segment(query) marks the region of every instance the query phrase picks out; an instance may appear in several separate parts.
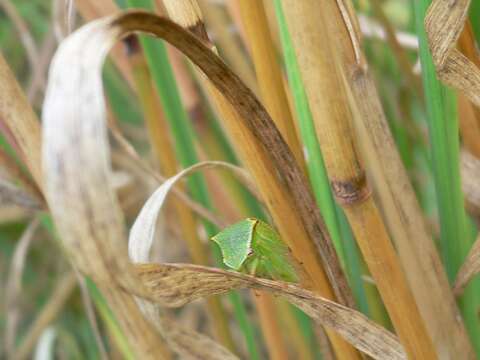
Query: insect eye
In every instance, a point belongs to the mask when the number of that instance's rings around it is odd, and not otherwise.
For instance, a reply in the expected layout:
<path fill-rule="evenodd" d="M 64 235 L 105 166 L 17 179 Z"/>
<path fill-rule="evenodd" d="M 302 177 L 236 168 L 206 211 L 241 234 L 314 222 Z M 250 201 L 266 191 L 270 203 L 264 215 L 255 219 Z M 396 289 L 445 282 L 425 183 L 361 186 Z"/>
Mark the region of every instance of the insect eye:
<path fill-rule="evenodd" d="M 251 247 L 248 251 L 247 256 L 248 257 L 252 256 L 254 253 L 253 249 Z"/>

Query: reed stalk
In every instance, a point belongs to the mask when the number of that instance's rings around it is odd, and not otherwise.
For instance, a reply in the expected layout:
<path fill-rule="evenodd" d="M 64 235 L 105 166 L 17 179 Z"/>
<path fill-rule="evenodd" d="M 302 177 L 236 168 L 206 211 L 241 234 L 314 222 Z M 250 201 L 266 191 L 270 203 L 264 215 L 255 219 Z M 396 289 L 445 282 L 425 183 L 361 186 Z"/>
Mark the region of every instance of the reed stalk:
<path fill-rule="evenodd" d="M 308 360 L 313 360 L 315 357 L 315 352 L 313 349 L 312 343 L 314 343 L 314 338 L 308 335 L 313 334 L 313 327 L 311 323 L 303 321 L 305 314 L 298 312 L 300 311 L 290 305 L 282 299 L 276 299 L 275 303 L 278 315 L 280 316 L 281 323 L 288 329 L 288 334 L 283 333 L 288 336 L 289 343 L 291 344 L 295 351 L 297 358 Z"/>
<path fill-rule="evenodd" d="M 251 132 L 241 117 L 223 97 L 211 84 L 207 83 L 206 87 L 214 102 L 218 112 L 222 115 L 223 123 L 235 148 L 255 179 L 260 192 L 275 223 L 283 237 L 292 250 L 294 256 L 305 271 L 302 279 L 308 286 L 312 286 L 322 295 L 331 299 L 335 298 L 334 291 L 324 271 L 320 257 L 312 239 L 306 231 L 303 221 L 295 207 L 292 196 L 276 176 L 272 176 L 276 171 L 272 164 L 270 156 Z M 189 11 L 179 13 L 179 2 L 174 2 L 170 8 L 165 1 L 170 16 L 182 25 L 208 41 L 200 12 L 195 1 L 182 1 L 182 6 L 189 6 Z M 330 332 L 329 337 L 337 350 L 337 354 L 346 358 L 356 358 L 360 355 L 348 344 L 336 335 Z M 337 291 L 340 301 L 352 304 L 347 295 Z M 332 279 L 333 282 L 343 281 L 339 275 L 339 279 Z M 191 15 L 187 18 L 185 14 Z"/>
<path fill-rule="evenodd" d="M 458 94 L 459 120 L 460 130 L 463 142 L 467 149 L 480 159 L 480 145 L 478 141 L 480 137 L 480 109 L 473 104 L 462 94 Z M 478 67 L 480 67 L 480 58 L 471 20 L 467 21 L 458 41 L 458 47 L 461 52 Z"/>
<path fill-rule="evenodd" d="M 298 119 L 301 136 L 306 148 L 308 172 L 316 198 L 318 204 L 335 245 L 336 250 L 349 277 L 350 283 L 359 307 L 364 313 L 368 313 L 367 305 L 363 286 L 362 273 L 358 263 L 363 261 L 360 257 L 348 224 L 344 220 L 342 228 L 339 217 L 345 217 L 338 210 L 333 197 L 320 148 L 315 133 L 312 117 L 295 54 L 280 0 L 275 0 L 275 8 L 279 24 L 281 41 L 282 42 L 286 68 Z"/>
<path fill-rule="evenodd" d="M 278 313 L 275 307 L 275 300 L 269 293 L 258 291 L 253 292 L 254 299 L 258 313 L 262 332 L 265 339 L 265 343 L 268 350 L 269 358 L 273 360 L 284 360 L 288 359 L 288 350 L 283 336 L 282 335 L 283 332 L 280 328 L 278 320 Z"/>
<path fill-rule="evenodd" d="M 428 332 L 439 354 L 447 353 L 453 357 L 462 352 L 468 354 L 472 354 L 472 348 L 460 317 L 443 267 L 435 245 L 424 222 L 422 213 L 413 189 L 392 138 L 374 83 L 361 49 L 360 37 L 355 29 L 356 19 L 349 2 L 327 2 L 321 2 L 323 12 L 331 15 L 327 24 L 330 28 L 330 34 L 336 34 L 336 45 L 341 56 L 338 59 L 353 95 L 352 102 L 356 108 L 354 120 L 366 157 L 366 163 L 377 187 L 378 197 L 384 211 L 383 216 L 397 248 L 406 275 Z"/>
<path fill-rule="evenodd" d="M 18 154 L 29 170 L 38 187 L 42 188 L 42 176 L 40 166 L 41 133 L 40 124 L 35 113 L 29 103 L 25 95 L 10 69 L 4 58 L 0 54 L 0 79 L 2 79 L 2 86 L 0 86 L 0 116 L 14 138 L 20 149 L 20 154 Z"/>
<path fill-rule="evenodd" d="M 229 22 L 227 21 L 226 14 L 215 4 L 210 3 L 206 0 L 195 1 L 199 10 L 205 18 L 205 22 L 212 31 L 215 37 L 215 41 L 226 60 L 240 77 L 252 90 L 256 91 L 257 87 L 257 84 L 254 72 L 252 66 L 245 53 L 229 30 Z M 182 5 L 178 5 L 180 11 L 186 8 Z"/>
<path fill-rule="evenodd" d="M 284 9 L 303 77 L 322 151 L 334 194 L 339 204 L 343 207 L 367 264 L 373 276 L 397 332 L 409 356 L 428 359 L 436 357 L 432 342 L 421 319 L 417 306 L 385 226 L 366 182 L 365 174 L 354 144 L 354 138 L 352 125 L 353 119 L 348 97 L 335 59 L 333 44 L 334 39 L 327 37 L 326 14 L 317 1 L 299 1 L 283 0 Z M 321 42 L 323 46 L 315 46 Z"/>
<path fill-rule="evenodd" d="M 248 42 L 251 51 L 259 86 L 260 96 L 267 110 L 271 116 L 280 132 L 295 156 L 298 164 L 304 165 L 302 149 L 297 134 L 288 100 L 283 83 L 283 78 L 277 57 L 269 27 L 267 18 L 264 7 L 263 0 L 244 0 L 238 2 L 241 16 Z"/>
<path fill-rule="evenodd" d="M 282 338 L 280 335 L 281 333 L 275 312 L 275 305 L 273 297 L 269 294 L 262 292 L 256 292 L 254 295 L 254 300 L 259 316 L 261 328 L 265 338 L 268 351 L 270 355 L 273 359 L 285 359 L 287 354 L 286 347 Z M 170 12 L 174 20 L 178 19 L 181 15 L 182 6 L 180 9 L 176 9 L 175 13 Z M 172 9 L 171 4 L 167 1 L 165 3 L 167 11 Z M 177 7 L 178 3 L 173 5 Z M 191 8 L 196 9 L 193 5 Z"/>
<path fill-rule="evenodd" d="M 304 161 L 302 149 L 298 138 L 289 104 L 283 83 L 283 76 L 277 58 L 264 7 L 263 0 L 246 0 L 238 2 L 243 26 L 252 56 L 256 72 L 260 95 L 267 109 L 280 132 L 295 156 L 297 163 L 304 167 Z M 263 306 L 264 312 L 263 319 L 265 323 L 270 323 L 269 331 L 265 332 L 268 346 L 272 358 L 282 359 L 287 356 L 286 351 L 282 349 L 283 344 L 282 337 L 279 337 L 278 323 L 273 315 L 275 306 L 274 302 L 270 299 L 268 306 L 273 306 L 271 317 L 266 317 L 269 313 L 267 307 Z M 263 314 L 259 312 L 261 319 Z M 268 340 L 270 338 L 277 341 Z"/>

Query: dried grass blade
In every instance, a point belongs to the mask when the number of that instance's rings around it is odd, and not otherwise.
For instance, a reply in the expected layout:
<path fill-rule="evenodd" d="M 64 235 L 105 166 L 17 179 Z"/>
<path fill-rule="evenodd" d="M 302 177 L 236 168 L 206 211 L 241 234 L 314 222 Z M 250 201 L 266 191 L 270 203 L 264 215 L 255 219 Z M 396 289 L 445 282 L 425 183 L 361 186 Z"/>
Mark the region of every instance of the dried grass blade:
<path fill-rule="evenodd" d="M 41 187 L 42 183 L 40 151 L 41 146 L 40 125 L 36 115 L 12 72 L 9 67 L 4 58 L 0 54 L 0 77 L 1 81 L 0 92 L 0 120 L 8 127 L 15 139 L 21 151 L 21 155 L 32 175 L 37 185 Z"/>
<path fill-rule="evenodd" d="M 96 30 L 96 23 L 85 26 L 93 31 L 76 32 L 61 44 L 54 58 L 50 69 L 49 80 L 43 111 L 43 166 L 45 177 L 45 194 L 63 240 L 77 268 L 94 279 L 120 284 L 140 294 L 143 290 L 132 274 L 125 247 L 121 244 L 125 237 L 121 212 L 114 192 L 110 185 L 111 179 L 111 170 L 105 111 L 101 80 L 101 65 L 110 48 L 108 37 L 105 33 Z M 79 49 L 85 50 L 82 56 L 78 53 Z M 79 71 L 69 71 L 73 68 Z M 90 117 L 90 121 L 83 120 Z"/>
<path fill-rule="evenodd" d="M 293 284 L 257 278 L 236 272 L 193 265 L 177 264 L 145 264 L 135 267 L 143 282 L 153 293 L 153 300 L 164 306 L 177 307 L 206 296 L 224 293 L 231 290 L 245 288 L 250 288 L 268 291 L 283 297 L 301 309 L 318 322 L 336 331 L 348 341 L 360 350 L 377 359 L 407 359 L 404 351 L 397 338 L 386 330 L 373 322 L 357 311 L 328 300 L 298 286 Z"/>
<path fill-rule="evenodd" d="M 440 79 L 447 84 L 461 91 L 475 104 L 480 108 L 480 69 L 471 61 L 457 49 L 456 44 L 460 36 L 468 16 L 468 9 L 472 0 L 460 0 L 453 2 L 449 0 L 434 0 L 429 8 L 425 20 L 425 26 L 429 44 L 436 70 Z"/>
<path fill-rule="evenodd" d="M 455 281 L 454 292 L 457 296 L 461 295 L 461 294 L 468 283 L 474 276 L 480 272 L 480 237 L 478 237 L 471 249 L 464 263 L 461 267 Z"/>

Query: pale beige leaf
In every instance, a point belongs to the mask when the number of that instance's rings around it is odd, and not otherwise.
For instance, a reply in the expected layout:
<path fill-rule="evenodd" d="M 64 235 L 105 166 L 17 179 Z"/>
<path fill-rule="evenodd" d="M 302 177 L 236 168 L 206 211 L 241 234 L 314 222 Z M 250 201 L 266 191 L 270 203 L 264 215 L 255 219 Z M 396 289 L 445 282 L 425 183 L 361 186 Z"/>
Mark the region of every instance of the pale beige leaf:
<path fill-rule="evenodd" d="M 106 124 L 105 104 L 103 97 L 101 71 L 103 62 L 112 44 L 109 34 L 96 30 L 104 20 L 86 26 L 80 31 L 76 32 L 61 44 L 52 62 L 43 111 L 43 167 L 45 179 L 45 194 L 59 230 L 67 249 L 79 270 L 103 282 L 118 283 L 135 293 L 144 293 L 141 284 L 136 280 L 129 261 L 124 240 L 126 236 L 120 208 L 115 193 L 110 185 L 112 174 Z"/>

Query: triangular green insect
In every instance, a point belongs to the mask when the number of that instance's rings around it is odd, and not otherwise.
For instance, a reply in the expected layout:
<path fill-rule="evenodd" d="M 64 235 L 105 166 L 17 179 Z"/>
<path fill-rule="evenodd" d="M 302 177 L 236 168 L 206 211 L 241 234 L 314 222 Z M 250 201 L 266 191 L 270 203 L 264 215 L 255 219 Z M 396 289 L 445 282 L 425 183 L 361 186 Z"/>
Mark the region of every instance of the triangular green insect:
<path fill-rule="evenodd" d="M 260 220 L 252 218 L 248 218 L 228 227 L 212 238 L 219 246 L 221 250 L 224 262 L 229 268 L 262 277 L 278 280 L 293 282 L 297 281 L 296 271 L 292 265 L 288 247 L 281 239 L 279 235 L 273 227 L 266 223 Z"/>
<path fill-rule="evenodd" d="M 225 265 L 235 270 L 239 270 L 251 252 L 251 246 L 255 225 L 258 220 L 249 218 L 232 225 L 226 228 L 212 238 L 212 240 L 218 244 L 221 250 Z"/>

